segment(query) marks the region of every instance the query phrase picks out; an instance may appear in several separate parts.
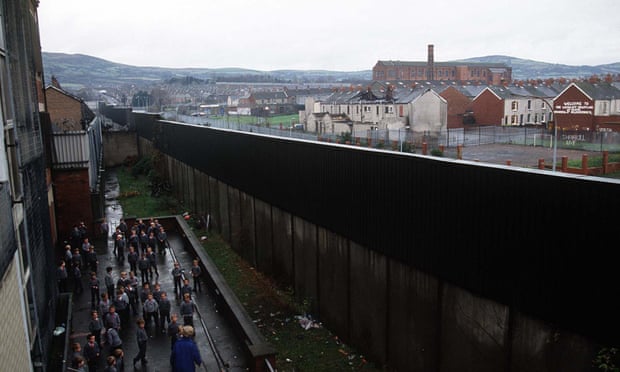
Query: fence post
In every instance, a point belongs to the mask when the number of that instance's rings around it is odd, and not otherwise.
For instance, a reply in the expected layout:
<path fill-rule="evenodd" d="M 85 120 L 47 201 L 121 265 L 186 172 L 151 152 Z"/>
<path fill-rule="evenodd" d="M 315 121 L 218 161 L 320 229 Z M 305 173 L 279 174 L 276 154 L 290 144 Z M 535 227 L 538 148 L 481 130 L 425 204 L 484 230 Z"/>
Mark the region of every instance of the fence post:
<path fill-rule="evenodd" d="M 602 163 L 603 170 L 603 174 L 607 174 L 608 170 L 608 150 L 604 150 L 606 151 L 603 151 L 603 165 Z"/>
<path fill-rule="evenodd" d="M 458 145 L 457 146 L 457 159 L 462 160 L 462 150 L 463 146 L 464 145 L 460 144 Z"/>
<path fill-rule="evenodd" d="M 567 172 L 568 166 L 568 158 L 567 156 L 563 156 L 561 162 L 561 168 L 562 172 Z"/>
<path fill-rule="evenodd" d="M 423 155 L 427 155 L 427 144 L 428 143 L 424 142 L 422 144 L 422 153 Z"/>
<path fill-rule="evenodd" d="M 582 157 L 582 171 L 583 175 L 588 175 L 588 156 L 587 154 L 583 154 Z"/>
<path fill-rule="evenodd" d="M 544 158 L 539 158 L 538 163 L 538 169 L 543 170 L 544 168 Z"/>

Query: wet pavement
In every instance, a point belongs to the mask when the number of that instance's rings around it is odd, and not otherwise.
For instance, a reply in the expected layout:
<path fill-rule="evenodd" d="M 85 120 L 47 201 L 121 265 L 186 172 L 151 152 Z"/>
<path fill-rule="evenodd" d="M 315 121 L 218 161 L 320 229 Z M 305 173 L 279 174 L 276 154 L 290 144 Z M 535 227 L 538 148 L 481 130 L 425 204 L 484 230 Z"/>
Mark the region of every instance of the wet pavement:
<path fill-rule="evenodd" d="M 195 340 L 199 348 L 203 362 L 202 367 L 197 367 L 196 371 L 246 371 L 249 364 L 242 351 L 242 341 L 236 339 L 232 330 L 225 319 L 218 311 L 208 292 L 205 281 L 201 283 L 202 291 L 191 295 L 198 311 L 194 316 Z M 187 274 L 194 258 L 183 248 L 183 241 L 179 235 L 173 232 L 168 232 L 170 249 L 166 249 L 166 254 L 157 254 L 157 265 L 160 277 L 154 276 L 150 282 L 152 288 L 156 282 L 160 284 L 162 290 L 167 292 L 172 304 L 171 313 L 180 313 L 179 309 L 180 299 L 174 295 L 174 286 L 171 272 L 175 257 Z M 169 337 L 151 323 L 147 328 L 147 332 L 150 336 L 147 345 L 146 358 L 148 362 L 144 367 L 138 361 L 135 371 L 171 371 L 170 362 L 171 343 Z M 84 292 L 79 295 L 74 294 L 72 330 L 70 336 L 70 343 L 78 342 L 83 346 L 86 342 L 91 309 L 91 297 L 88 285 L 89 274 L 83 273 L 83 282 Z M 105 270 L 108 266 L 113 267 L 113 276 L 116 284 L 121 271 L 129 271 L 127 260 L 120 264 L 112 252 L 114 244 L 111 236 L 105 237 L 101 236 L 91 240 L 99 260 L 97 276 L 101 283 L 100 292 L 105 290 L 104 282 Z M 114 171 L 106 171 L 106 217 L 111 228 L 115 228 L 124 214 L 117 199 L 119 190 Z M 142 306 L 138 303 L 138 316 L 131 315 L 127 324 L 119 333 L 122 340 L 125 357 L 125 372 L 134 370 L 132 360 L 138 353 L 136 338 L 136 321 L 142 314 Z M 105 367 L 105 359 L 109 353 L 108 347 L 104 344 L 97 371 L 103 371 Z M 140 274 L 136 273 L 137 280 L 141 285 Z M 179 316 L 179 324 L 183 324 L 182 316 Z"/>

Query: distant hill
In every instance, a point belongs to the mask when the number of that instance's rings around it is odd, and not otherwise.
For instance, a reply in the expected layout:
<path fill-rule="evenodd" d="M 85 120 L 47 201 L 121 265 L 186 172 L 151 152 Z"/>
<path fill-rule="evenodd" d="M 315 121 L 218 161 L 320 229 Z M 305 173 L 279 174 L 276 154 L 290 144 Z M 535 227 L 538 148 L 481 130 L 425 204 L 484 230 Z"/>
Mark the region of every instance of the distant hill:
<path fill-rule="evenodd" d="M 52 75 L 56 76 L 63 87 L 73 89 L 121 86 L 126 84 L 143 85 L 189 77 L 210 82 L 222 82 L 287 83 L 301 84 L 318 83 L 340 83 L 370 81 L 372 77 L 372 70 L 354 71 L 302 70 L 283 70 L 263 71 L 239 68 L 170 68 L 134 66 L 116 63 L 88 55 L 42 52 L 46 84 L 50 83 Z M 496 55 L 458 60 L 463 62 L 504 63 L 513 68 L 513 79 L 518 80 L 545 78 L 578 78 L 589 77 L 593 75 L 620 74 L 620 62 L 596 66 L 575 66 L 547 63 L 506 56 Z"/>
<path fill-rule="evenodd" d="M 46 86 L 51 80 L 52 75 L 58 79 L 62 86 L 72 89 L 78 89 L 84 87 L 106 87 L 130 84 L 141 85 L 157 82 L 170 81 L 190 77 L 208 82 L 224 81 L 235 82 L 274 83 L 272 82 L 301 84 L 310 83 L 330 83 L 346 81 L 369 81 L 372 76 L 371 70 L 363 71 L 346 72 L 318 70 L 285 70 L 263 71 L 239 68 L 171 68 L 134 66 L 116 63 L 87 55 L 44 52 L 42 53 Z"/>
<path fill-rule="evenodd" d="M 499 55 L 491 55 L 493 56 L 478 57 L 460 60 L 458 61 L 467 62 L 492 63 L 503 63 L 513 68 L 512 69 L 513 80 L 518 80 L 554 78 L 587 78 L 596 75 L 600 76 L 620 74 L 620 62 L 605 65 L 591 66 L 584 65 L 580 66 L 573 66 L 569 65 L 548 63 Z"/>

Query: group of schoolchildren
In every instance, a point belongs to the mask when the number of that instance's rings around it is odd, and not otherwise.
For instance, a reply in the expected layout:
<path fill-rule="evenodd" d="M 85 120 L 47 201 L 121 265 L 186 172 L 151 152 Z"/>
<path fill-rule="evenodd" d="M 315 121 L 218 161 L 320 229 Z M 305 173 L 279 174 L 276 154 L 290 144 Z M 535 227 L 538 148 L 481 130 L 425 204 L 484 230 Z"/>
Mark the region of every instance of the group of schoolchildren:
<path fill-rule="evenodd" d="M 74 344 L 75 349 L 72 361 L 72 369 L 91 372 L 96 371 L 104 346 L 108 351 L 104 372 L 119 372 L 124 370 L 124 353 L 122 347 L 121 330 L 127 328 L 132 315 L 137 318 L 136 338 L 139 352 L 133 359 L 133 367 L 140 361 L 143 367 L 147 364 L 146 349 L 148 339 L 160 333 L 171 338 L 171 354 L 176 342 L 182 334 L 182 326 L 193 326 L 194 303 L 192 299 L 192 292 L 201 291 L 200 281 L 202 273 L 198 260 L 194 260 L 190 271 L 195 288 L 191 287 L 185 272 L 175 260 L 171 273 L 174 279 L 174 289 L 175 297 L 181 300 L 178 313 L 172 312 L 172 305 L 167 293 L 156 280 L 152 287 L 153 273 L 158 280 L 156 252 L 163 255 L 169 246 L 165 229 L 155 220 L 151 220 L 148 225 L 139 219 L 130 229 L 122 218 L 112 235 L 114 242 L 113 253 L 121 267 L 118 279 L 114 279 L 113 267 L 107 266 L 102 283 L 97 275 L 97 256 L 87 236 L 81 236 L 82 244 L 78 250 L 67 244 L 65 255 L 58 268 L 59 290 L 66 291 L 69 274 L 63 275 L 68 257 L 71 263 L 75 294 L 81 294 L 83 290 L 82 286 L 81 271 L 82 267 L 87 268 L 91 274 L 88 283 L 91 296 L 91 316 L 87 341 L 84 345 Z M 108 236 L 107 221 L 104 220 L 100 230 Z M 125 258 L 129 264 L 129 272 L 123 269 Z M 140 270 L 141 281 L 136 277 L 136 269 Z M 183 324 L 178 323 L 179 313 L 183 320 Z M 154 330 L 150 330 L 152 322 Z"/>

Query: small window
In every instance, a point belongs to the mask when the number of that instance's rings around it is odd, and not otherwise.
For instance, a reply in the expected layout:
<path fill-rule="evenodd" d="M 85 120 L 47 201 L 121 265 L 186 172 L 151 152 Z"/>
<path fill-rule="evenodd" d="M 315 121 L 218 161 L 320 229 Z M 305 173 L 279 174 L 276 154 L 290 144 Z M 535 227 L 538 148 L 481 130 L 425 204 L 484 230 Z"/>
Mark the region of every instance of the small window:
<path fill-rule="evenodd" d="M 511 118 L 511 125 L 518 125 L 518 115 L 512 115 Z"/>
<path fill-rule="evenodd" d="M 518 101 L 512 101 L 511 104 L 511 109 L 514 111 L 518 110 Z"/>

